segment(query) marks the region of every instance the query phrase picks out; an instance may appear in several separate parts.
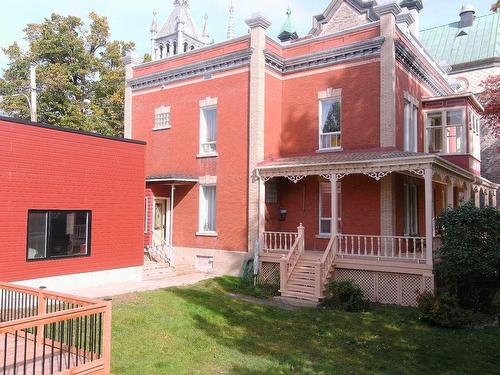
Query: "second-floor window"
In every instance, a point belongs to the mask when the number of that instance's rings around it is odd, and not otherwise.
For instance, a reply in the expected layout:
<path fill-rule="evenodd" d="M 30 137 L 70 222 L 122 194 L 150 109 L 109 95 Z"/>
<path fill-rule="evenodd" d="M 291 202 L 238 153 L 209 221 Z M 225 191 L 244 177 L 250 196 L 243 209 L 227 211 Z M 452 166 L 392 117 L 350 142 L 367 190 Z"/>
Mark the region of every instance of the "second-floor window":
<path fill-rule="evenodd" d="M 450 110 L 428 112 L 426 117 L 427 137 L 427 143 L 428 151 L 432 153 L 461 153 L 465 152 L 465 124 L 464 109 L 452 109 Z"/>
<path fill-rule="evenodd" d="M 404 132 L 403 130 L 404 138 L 404 151 L 413 152 L 417 152 L 418 126 L 418 108 L 414 104 L 407 100 L 405 100 L 404 109 Z"/>
<path fill-rule="evenodd" d="M 167 129 L 171 127 L 170 116 L 170 107 L 167 107 L 163 106 L 161 107 L 156 109 L 155 112 L 155 119 L 154 126 L 153 130 L 156 130 Z"/>
<path fill-rule="evenodd" d="M 216 144 L 217 142 L 217 108 L 216 106 L 201 108 L 200 140 L 200 154 L 205 155 L 216 154 L 217 150 Z"/>
<path fill-rule="evenodd" d="M 320 101 L 319 142 L 319 150 L 338 149 L 341 147 L 341 98 L 330 98 Z"/>
<path fill-rule="evenodd" d="M 472 154 L 476 159 L 480 160 L 481 156 L 480 141 L 480 119 L 475 113 L 471 112 L 470 119 L 470 124 L 472 137 L 471 144 L 472 151 L 471 152 Z"/>

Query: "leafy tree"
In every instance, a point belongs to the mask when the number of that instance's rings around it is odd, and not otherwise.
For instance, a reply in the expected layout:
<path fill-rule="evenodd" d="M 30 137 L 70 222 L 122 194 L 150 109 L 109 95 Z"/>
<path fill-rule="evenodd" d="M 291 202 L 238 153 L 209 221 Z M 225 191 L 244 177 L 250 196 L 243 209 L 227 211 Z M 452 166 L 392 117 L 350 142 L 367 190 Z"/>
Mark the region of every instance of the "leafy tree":
<path fill-rule="evenodd" d="M 326 119 L 324 123 L 323 130 L 324 133 L 335 132 L 340 131 L 340 104 L 339 102 L 335 102 L 330 105 L 330 106 Z"/>
<path fill-rule="evenodd" d="M 27 51 L 22 51 L 17 43 L 3 49 L 10 61 L 0 82 L 0 94 L 5 95 L 0 109 L 8 114 L 29 119 L 29 108 L 25 98 L 9 96 L 18 93 L 28 93 L 29 83 L 29 67 L 31 62 L 37 66 L 38 120 L 51 124 L 110 135 L 121 135 L 123 131 L 125 75 L 122 58 L 135 47 L 132 42 L 110 41 L 110 31 L 107 18 L 90 12 L 89 17 L 90 22 L 86 24 L 78 17 L 53 14 L 39 24 L 29 24 L 24 31 L 29 47 Z"/>
<path fill-rule="evenodd" d="M 488 77 L 482 84 L 484 88 L 484 92 L 480 96 L 480 100 L 483 105 L 485 110 L 483 116 L 482 115 L 483 124 L 491 130 L 492 134 L 496 137 L 500 137 L 500 75 Z"/>
<path fill-rule="evenodd" d="M 470 309 L 474 311 L 486 311 L 490 306 L 496 293 L 500 288 L 500 211 L 490 207 L 476 208 L 472 202 L 466 204 L 451 210 L 447 210 L 438 218 L 436 226 L 442 236 L 442 245 L 438 250 L 439 263 L 435 266 L 439 289 L 456 297 L 461 308 Z"/>

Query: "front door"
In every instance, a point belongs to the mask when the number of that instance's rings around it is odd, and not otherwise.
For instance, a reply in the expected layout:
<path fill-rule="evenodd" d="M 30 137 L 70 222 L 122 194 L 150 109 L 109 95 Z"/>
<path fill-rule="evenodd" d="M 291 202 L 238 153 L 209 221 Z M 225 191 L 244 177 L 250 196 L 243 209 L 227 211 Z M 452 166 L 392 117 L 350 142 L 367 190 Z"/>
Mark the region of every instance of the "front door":
<path fill-rule="evenodd" d="M 153 241 L 154 245 L 161 245 L 169 242 L 169 199 L 159 198 L 155 198 L 154 217 L 154 222 Z"/>

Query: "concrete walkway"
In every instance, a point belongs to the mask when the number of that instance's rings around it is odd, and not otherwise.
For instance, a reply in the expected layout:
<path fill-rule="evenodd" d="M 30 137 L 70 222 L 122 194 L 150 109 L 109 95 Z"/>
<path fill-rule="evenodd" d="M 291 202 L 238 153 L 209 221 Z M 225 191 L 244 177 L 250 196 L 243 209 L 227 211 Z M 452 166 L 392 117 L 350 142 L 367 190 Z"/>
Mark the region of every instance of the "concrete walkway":
<path fill-rule="evenodd" d="M 137 292 L 147 291 L 170 287 L 189 285 L 194 284 L 200 281 L 216 277 L 212 274 L 200 273 L 193 273 L 179 276 L 170 276 L 158 279 L 123 283 L 112 283 L 96 287 L 72 290 L 69 294 L 90 298 L 102 298 Z"/>

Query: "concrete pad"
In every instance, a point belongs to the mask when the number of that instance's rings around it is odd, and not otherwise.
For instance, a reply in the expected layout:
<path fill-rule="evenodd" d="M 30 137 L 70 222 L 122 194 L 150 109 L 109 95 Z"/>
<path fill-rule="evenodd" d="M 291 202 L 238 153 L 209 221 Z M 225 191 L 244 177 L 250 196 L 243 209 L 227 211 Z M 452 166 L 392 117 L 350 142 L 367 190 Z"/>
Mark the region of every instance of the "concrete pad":
<path fill-rule="evenodd" d="M 191 285 L 203 280 L 209 279 L 215 277 L 213 274 L 201 273 L 192 273 L 188 274 L 176 276 L 171 276 L 158 279 L 120 283 L 109 283 L 104 285 L 88 288 L 76 289 L 69 292 L 70 294 L 90 298 L 99 298 L 110 297 L 130 293 L 155 290 L 170 287 L 189 285 Z"/>

